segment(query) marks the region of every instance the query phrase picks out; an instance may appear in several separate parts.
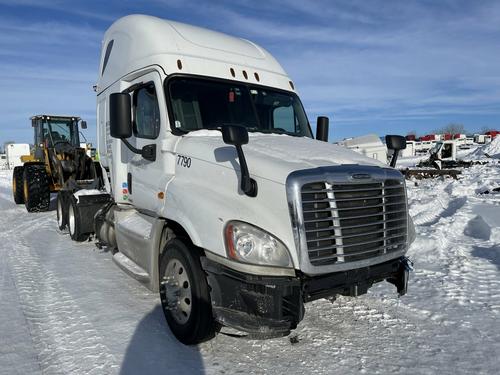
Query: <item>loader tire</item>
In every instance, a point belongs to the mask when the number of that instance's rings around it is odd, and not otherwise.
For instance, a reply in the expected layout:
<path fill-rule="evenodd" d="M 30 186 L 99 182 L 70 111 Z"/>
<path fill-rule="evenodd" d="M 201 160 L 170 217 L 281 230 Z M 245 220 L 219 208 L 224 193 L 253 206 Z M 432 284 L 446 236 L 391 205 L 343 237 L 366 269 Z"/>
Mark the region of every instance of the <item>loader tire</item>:
<path fill-rule="evenodd" d="M 179 239 L 173 239 L 167 243 L 160 261 L 160 296 L 165 317 L 172 332 L 178 340 L 187 345 L 194 345 L 208 340 L 214 337 L 217 327 L 212 314 L 211 300 L 206 276 L 201 266 L 199 252 L 191 246 L 187 245 Z"/>
<path fill-rule="evenodd" d="M 72 197 L 70 200 L 67 210 L 68 228 L 71 239 L 77 242 L 83 242 L 89 238 L 89 233 L 82 233 L 82 227 L 80 215 L 79 210 L 76 199 Z"/>
<path fill-rule="evenodd" d="M 27 165 L 24 167 L 23 180 L 23 193 L 25 206 L 28 212 L 39 212 L 48 211 L 50 203 L 50 194 L 49 179 L 44 165 Z"/>
<path fill-rule="evenodd" d="M 12 187 L 14 200 L 16 204 L 23 204 L 24 202 L 23 187 L 23 180 L 24 166 L 16 166 L 13 171 L 12 183 Z"/>

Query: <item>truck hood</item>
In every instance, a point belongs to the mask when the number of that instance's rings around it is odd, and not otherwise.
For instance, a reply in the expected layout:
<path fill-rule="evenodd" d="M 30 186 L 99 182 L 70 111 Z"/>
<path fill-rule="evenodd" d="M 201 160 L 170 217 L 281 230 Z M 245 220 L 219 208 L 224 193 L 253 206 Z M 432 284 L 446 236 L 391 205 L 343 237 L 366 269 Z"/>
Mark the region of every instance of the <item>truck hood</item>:
<path fill-rule="evenodd" d="M 370 165 L 374 166 L 387 167 L 387 165 L 340 146 L 304 137 L 297 137 L 275 134 L 249 133 L 249 143 L 242 146 L 246 158 L 250 175 L 274 181 L 284 185 L 288 176 L 293 171 L 334 165 L 351 164 Z M 178 144 L 177 152 L 182 155 L 233 169 L 239 169 L 235 147 L 223 143 L 221 132 L 214 130 L 200 130 L 186 134 Z"/>

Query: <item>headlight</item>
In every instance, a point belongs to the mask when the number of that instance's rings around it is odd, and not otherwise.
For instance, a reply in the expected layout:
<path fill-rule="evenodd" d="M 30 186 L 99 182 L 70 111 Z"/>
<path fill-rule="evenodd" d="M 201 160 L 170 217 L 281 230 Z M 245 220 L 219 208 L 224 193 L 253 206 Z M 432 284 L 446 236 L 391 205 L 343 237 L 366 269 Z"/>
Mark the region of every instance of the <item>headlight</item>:
<path fill-rule="evenodd" d="M 270 234 L 252 225 L 245 223 L 236 221 L 232 221 L 227 224 L 225 231 L 226 249 L 229 257 L 235 260 L 242 262 L 261 265 L 287 267 L 292 267 L 292 262 L 286 246 Z"/>

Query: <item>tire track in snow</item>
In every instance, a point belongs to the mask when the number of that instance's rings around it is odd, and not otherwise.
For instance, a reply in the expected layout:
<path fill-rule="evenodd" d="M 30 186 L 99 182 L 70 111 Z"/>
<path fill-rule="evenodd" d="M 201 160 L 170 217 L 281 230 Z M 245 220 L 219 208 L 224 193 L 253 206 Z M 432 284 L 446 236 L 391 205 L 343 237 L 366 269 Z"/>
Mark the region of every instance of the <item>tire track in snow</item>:
<path fill-rule="evenodd" d="M 477 214 L 473 212 L 473 205 L 479 201 L 496 201 L 495 196 L 477 197 L 477 192 L 482 190 L 483 180 L 477 178 L 477 173 L 474 167 L 464 170 L 462 179 L 449 182 L 445 185 L 437 179 L 419 182 L 416 188 L 409 187 L 410 207 L 419 235 L 436 242 L 437 254 L 433 254 L 434 261 L 438 259 L 440 276 L 435 278 L 443 284 L 438 293 L 444 296 L 446 308 L 463 310 L 463 318 L 479 311 L 483 313 L 486 319 L 494 319 L 500 312 L 500 283 L 497 266 L 473 254 L 475 249 L 480 248 L 494 251 L 495 243 L 487 240 L 482 240 L 465 235 L 464 229 L 469 221 Z M 436 312 L 436 317 L 443 315 Z M 482 170 L 487 167 L 477 167 Z"/>
<path fill-rule="evenodd" d="M 29 247 L 23 238 L 37 226 L 44 227 L 47 220 L 47 215 L 43 214 L 28 215 L 2 195 L 0 199 L 7 210 L 19 210 L 20 215 L 14 218 L 10 215 L 0 217 L 1 227 L 13 229 L 4 230 L 5 237 L 18 240 L 3 246 L 3 255 L 12 271 L 22 310 L 28 323 L 34 346 L 43 373 L 52 374 L 84 373 L 97 375 L 118 373 L 119 367 L 114 357 L 86 316 L 79 308 L 76 302 L 60 283 L 55 275 L 49 270 L 44 268 L 37 252 Z"/>
<path fill-rule="evenodd" d="M 13 270 L 14 277 L 22 308 L 30 327 L 34 345 L 37 351 L 43 372 L 52 374 L 65 373 L 108 374 L 117 372 L 118 368 L 115 359 L 102 341 L 97 332 L 73 299 L 61 286 L 55 276 L 49 271 L 44 269 L 41 265 L 37 255 L 33 254 L 28 247 L 18 242 L 9 255 L 9 262 Z"/>

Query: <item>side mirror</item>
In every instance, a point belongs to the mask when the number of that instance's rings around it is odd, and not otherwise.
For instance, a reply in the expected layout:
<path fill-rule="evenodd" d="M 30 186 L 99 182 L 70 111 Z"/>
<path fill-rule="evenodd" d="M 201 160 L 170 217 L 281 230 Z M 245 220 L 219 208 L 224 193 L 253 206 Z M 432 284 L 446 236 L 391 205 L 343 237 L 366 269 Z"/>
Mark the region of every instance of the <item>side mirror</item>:
<path fill-rule="evenodd" d="M 243 144 L 247 144 L 249 140 L 248 132 L 246 128 L 242 126 L 230 125 L 223 125 L 221 129 L 224 143 L 235 146 L 238 156 L 241 174 L 241 189 L 248 197 L 255 197 L 257 194 L 257 182 L 253 179 L 250 176 L 248 168 L 242 147 Z"/>
<path fill-rule="evenodd" d="M 36 119 L 33 118 L 31 121 L 31 125 L 34 129 L 36 126 Z"/>
<path fill-rule="evenodd" d="M 221 127 L 222 134 L 224 143 L 236 146 L 236 145 L 240 145 L 247 144 L 249 140 L 248 132 L 246 127 L 240 126 L 230 125 L 226 125 Z"/>
<path fill-rule="evenodd" d="M 114 138 L 119 138 L 126 146 L 130 150 L 134 153 L 139 154 L 145 159 L 149 161 L 156 161 L 156 144 L 146 145 L 142 149 L 138 149 L 128 142 L 127 138 L 132 136 L 131 104 L 131 98 L 129 94 L 125 93 L 114 93 L 109 95 L 110 121 L 110 135 Z"/>
<path fill-rule="evenodd" d="M 329 128 L 329 118 L 324 116 L 319 116 L 317 119 L 316 139 L 321 141 L 328 142 Z"/>
<path fill-rule="evenodd" d="M 128 138 L 132 136 L 131 104 L 131 98 L 129 94 L 125 93 L 114 93 L 109 95 L 110 125 L 110 135 L 114 138 Z"/>
<path fill-rule="evenodd" d="M 83 120 L 81 122 L 81 128 L 83 129 L 87 129 L 87 122 Z"/>
<path fill-rule="evenodd" d="M 385 137 L 387 148 L 393 150 L 398 150 L 398 151 L 406 148 L 406 138 L 402 136 L 396 135 L 386 135 Z"/>
<path fill-rule="evenodd" d="M 393 150 L 393 155 L 390 164 L 390 166 L 394 168 L 396 166 L 397 158 L 398 160 L 399 151 L 406 148 L 406 138 L 402 136 L 396 135 L 387 135 L 385 136 L 386 144 L 388 149 Z"/>

